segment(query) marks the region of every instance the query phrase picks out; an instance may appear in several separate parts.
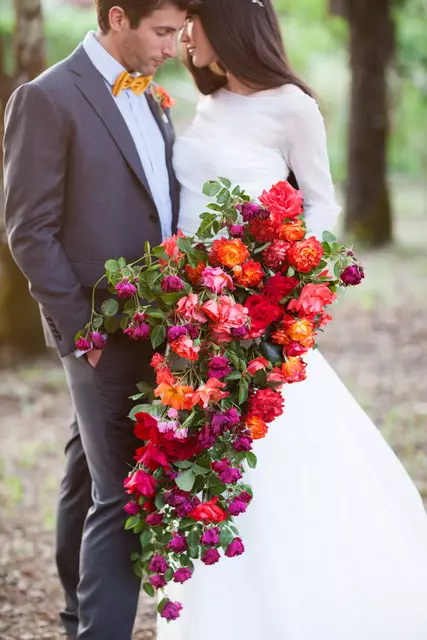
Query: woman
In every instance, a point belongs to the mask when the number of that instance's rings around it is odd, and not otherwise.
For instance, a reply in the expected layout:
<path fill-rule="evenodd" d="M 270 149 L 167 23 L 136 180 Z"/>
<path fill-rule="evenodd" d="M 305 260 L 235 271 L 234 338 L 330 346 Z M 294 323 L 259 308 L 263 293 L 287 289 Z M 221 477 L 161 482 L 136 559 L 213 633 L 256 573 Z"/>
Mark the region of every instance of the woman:
<path fill-rule="evenodd" d="M 159 621 L 159 640 L 361 640 L 425 640 L 427 636 L 427 520 L 421 499 L 406 472 L 375 427 L 317 351 L 308 356 L 308 380 L 285 388 L 286 413 L 270 427 L 269 435 L 257 444 L 258 468 L 246 474 L 256 496 L 247 513 L 236 520 L 246 547 L 246 554 L 210 567 L 198 566 L 191 581 L 167 594 L 185 605 L 179 620 L 169 624 Z M 187 234 L 194 234 L 207 201 L 201 193 L 203 183 L 222 174 L 255 197 L 293 172 L 303 193 L 307 226 L 317 235 L 334 226 L 339 210 L 335 202 L 329 167 L 323 119 L 309 89 L 292 71 L 285 56 L 277 19 L 270 0 L 203 0 L 197 12 L 190 16 L 181 38 L 187 50 L 189 67 L 202 94 L 195 120 L 176 144 L 173 162 L 182 187 L 179 227 Z"/>

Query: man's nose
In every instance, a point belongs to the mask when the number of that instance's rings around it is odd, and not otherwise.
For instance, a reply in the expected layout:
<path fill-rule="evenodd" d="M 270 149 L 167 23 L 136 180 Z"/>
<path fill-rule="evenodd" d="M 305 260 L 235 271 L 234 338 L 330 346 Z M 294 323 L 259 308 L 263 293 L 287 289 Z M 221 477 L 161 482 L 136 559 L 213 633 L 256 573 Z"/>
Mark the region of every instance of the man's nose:
<path fill-rule="evenodd" d="M 188 24 L 185 24 L 181 31 L 179 35 L 179 39 L 181 43 L 188 43 L 189 41 Z"/>
<path fill-rule="evenodd" d="M 163 55 L 168 58 L 175 58 L 177 55 L 177 46 L 178 42 L 176 36 L 173 36 L 165 45 L 163 49 Z"/>

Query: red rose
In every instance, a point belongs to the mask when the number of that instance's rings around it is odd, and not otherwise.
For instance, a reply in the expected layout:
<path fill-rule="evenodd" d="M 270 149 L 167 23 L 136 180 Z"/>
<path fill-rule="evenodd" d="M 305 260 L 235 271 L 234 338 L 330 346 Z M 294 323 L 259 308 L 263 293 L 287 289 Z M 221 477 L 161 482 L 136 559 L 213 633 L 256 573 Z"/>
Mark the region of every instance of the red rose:
<path fill-rule="evenodd" d="M 141 470 L 138 470 L 130 476 L 124 481 L 124 486 L 127 493 L 132 494 L 136 493 L 150 498 L 154 497 L 156 494 L 156 482 L 154 478 L 149 474 Z"/>
<path fill-rule="evenodd" d="M 218 498 L 216 497 L 211 500 L 207 502 L 199 504 L 188 516 L 194 519 L 202 521 L 206 523 L 218 523 L 223 521 L 228 518 L 226 512 L 216 505 Z"/>
<path fill-rule="evenodd" d="M 144 412 L 140 412 L 135 415 L 137 422 L 134 429 L 134 433 L 137 438 L 144 440 L 148 440 L 152 439 L 153 434 L 153 430 L 157 431 L 157 421 L 149 414 Z"/>
<path fill-rule="evenodd" d="M 250 416 L 259 416 L 264 422 L 268 423 L 283 414 L 284 400 L 280 392 L 268 388 L 266 389 L 258 389 L 255 393 L 251 394 L 248 400 L 248 407 L 247 411 Z"/>
<path fill-rule="evenodd" d="M 282 298 L 290 295 L 299 283 L 298 279 L 291 277 L 287 277 L 277 274 L 266 281 L 263 291 L 264 295 L 268 296 L 271 301 L 275 302 L 279 302 Z"/>
<path fill-rule="evenodd" d="M 302 273 L 308 273 L 318 266 L 323 256 L 324 251 L 320 242 L 313 236 L 296 243 L 292 244 L 287 253 L 288 263 Z"/>
<path fill-rule="evenodd" d="M 269 218 L 253 218 L 248 224 L 248 228 L 249 232 L 257 242 L 264 244 L 264 243 L 272 241 L 278 237 L 278 225 Z"/>
<path fill-rule="evenodd" d="M 160 467 L 166 468 L 170 468 L 170 464 L 167 457 L 164 452 L 153 444 L 149 442 L 146 446 L 139 448 L 136 452 L 135 460 L 139 463 L 143 463 L 146 468 L 150 469 L 150 471 L 154 471 Z"/>
<path fill-rule="evenodd" d="M 277 224 L 281 225 L 285 220 L 294 219 L 303 213 L 303 198 L 301 192 L 295 189 L 286 181 L 282 181 L 273 186 L 268 192 L 265 190 L 259 199 L 262 204 L 269 209 L 272 220 Z"/>
<path fill-rule="evenodd" d="M 248 310 L 251 321 L 251 332 L 260 330 L 265 328 L 270 324 L 282 318 L 284 312 L 282 306 L 276 302 L 270 301 L 267 296 L 260 294 L 253 294 L 247 298 L 244 304 Z"/>

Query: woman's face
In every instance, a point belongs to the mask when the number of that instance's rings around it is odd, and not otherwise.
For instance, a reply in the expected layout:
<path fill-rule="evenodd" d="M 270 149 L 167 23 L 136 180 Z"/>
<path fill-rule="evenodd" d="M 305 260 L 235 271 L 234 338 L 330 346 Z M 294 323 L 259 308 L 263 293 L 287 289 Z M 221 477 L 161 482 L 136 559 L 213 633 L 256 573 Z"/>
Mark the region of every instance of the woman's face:
<path fill-rule="evenodd" d="M 193 64 L 198 68 L 206 67 L 218 61 L 218 57 L 210 43 L 200 20 L 199 16 L 190 14 L 187 18 L 186 23 L 181 33 L 180 40 L 186 47 L 189 54 L 192 58 Z"/>

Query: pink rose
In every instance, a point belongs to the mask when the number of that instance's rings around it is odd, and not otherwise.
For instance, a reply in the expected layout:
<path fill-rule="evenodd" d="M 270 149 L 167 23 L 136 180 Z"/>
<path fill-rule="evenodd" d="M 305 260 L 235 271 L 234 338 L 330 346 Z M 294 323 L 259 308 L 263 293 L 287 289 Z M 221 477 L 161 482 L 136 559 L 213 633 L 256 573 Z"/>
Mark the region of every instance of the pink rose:
<path fill-rule="evenodd" d="M 182 316 L 189 321 L 194 320 L 203 323 L 207 320 L 205 316 L 200 309 L 199 301 L 197 295 L 191 292 L 189 295 L 182 298 L 178 301 L 177 306 L 177 314 Z"/>
<path fill-rule="evenodd" d="M 201 279 L 202 284 L 210 289 L 215 293 L 218 294 L 222 292 L 225 287 L 231 290 L 235 289 L 231 276 L 227 274 L 219 267 L 214 268 L 210 267 L 206 267 L 203 271 L 201 275 L 202 281 Z"/>
<path fill-rule="evenodd" d="M 127 493 L 132 494 L 137 493 L 152 499 L 156 494 L 156 482 L 154 478 L 149 474 L 141 470 L 139 470 L 127 478 L 124 482 L 124 486 Z"/>

